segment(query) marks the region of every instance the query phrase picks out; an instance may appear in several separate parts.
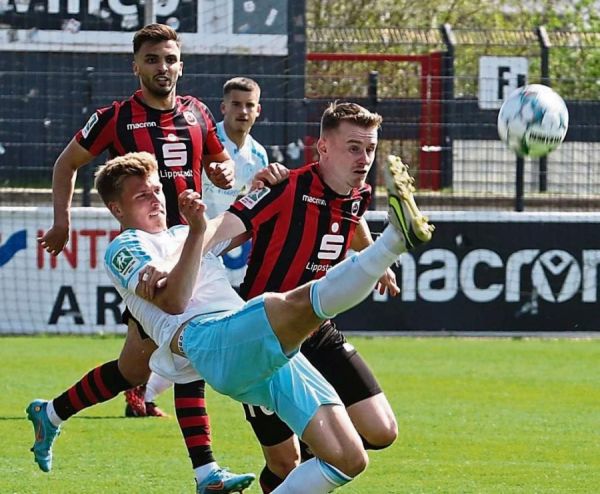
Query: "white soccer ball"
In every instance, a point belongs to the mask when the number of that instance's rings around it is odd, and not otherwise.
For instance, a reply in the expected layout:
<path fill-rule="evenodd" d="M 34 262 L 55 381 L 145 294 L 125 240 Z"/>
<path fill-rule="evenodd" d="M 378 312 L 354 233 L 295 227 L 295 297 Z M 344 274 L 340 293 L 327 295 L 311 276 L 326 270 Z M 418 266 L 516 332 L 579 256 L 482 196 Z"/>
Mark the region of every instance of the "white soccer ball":
<path fill-rule="evenodd" d="M 538 157 L 544 156 L 556 149 L 564 140 L 568 127 L 568 110 L 561 96 L 549 87 L 541 84 L 531 84 L 514 90 L 503 103 L 498 114 L 497 127 L 500 138 L 507 146 L 521 156 Z"/>

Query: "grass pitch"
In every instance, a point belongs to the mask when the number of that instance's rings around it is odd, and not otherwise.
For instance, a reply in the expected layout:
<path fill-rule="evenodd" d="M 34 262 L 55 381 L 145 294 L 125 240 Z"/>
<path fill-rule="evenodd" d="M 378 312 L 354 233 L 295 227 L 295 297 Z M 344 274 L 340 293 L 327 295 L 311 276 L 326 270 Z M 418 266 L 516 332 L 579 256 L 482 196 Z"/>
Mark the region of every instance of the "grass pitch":
<path fill-rule="evenodd" d="M 406 493 L 592 493 L 600 491 L 600 340 L 349 338 L 374 369 L 397 415 L 401 436 L 391 448 L 372 453 L 369 469 L 358 479 L 338 492 L 359 494 Z M 123 340 L 119 337 L 0 337 L 0 493 L 28 494 L 153 494 L 194 492 L 193 476 L 175 419 L 127 419 L 123 417 L 124 402 L 121 397 L 88 410 L 68 421 L 54 447 L 54 470 L 47 475 L 38 469 L 29 450 L 34 437 L 30 424 L 25 418 L 24 407 L 34 398 L 52 398 L 81 377 L 88 369 L 117 356 Z M 260 449 L 244 419 L 240 405 L 211 391 L 207 397 L 213 425 L 213 445 L 219 463 L 236 471 L 260 471 L 262 464 Z M 159 405 L 173 415 L 171 390 L 158 398 Z M 246 492 L 259 494 L 260 489 L 255 485 Z"/>

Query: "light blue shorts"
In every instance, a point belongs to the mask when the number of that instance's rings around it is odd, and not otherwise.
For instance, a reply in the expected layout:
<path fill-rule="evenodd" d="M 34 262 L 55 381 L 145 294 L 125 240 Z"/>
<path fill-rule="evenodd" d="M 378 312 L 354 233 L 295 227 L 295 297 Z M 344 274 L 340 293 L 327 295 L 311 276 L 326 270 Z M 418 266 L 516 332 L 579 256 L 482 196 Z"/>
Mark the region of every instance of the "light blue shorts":
<path fill-rule="evenodd" d="M 234 312 L 212 316 L 199 316 L 188 323 L 184 332 L 182 346 L 187 357 L 198 373 L 217 391 L 241 402 L 265 407 L 276 412 L 300 438 L 307 425 L 321 405 L 342 403 L 336 391 L 302 354 L 296 353 L 290 357 L 285 355 L 267 317 L 262 296 L 253 299 Z"/>

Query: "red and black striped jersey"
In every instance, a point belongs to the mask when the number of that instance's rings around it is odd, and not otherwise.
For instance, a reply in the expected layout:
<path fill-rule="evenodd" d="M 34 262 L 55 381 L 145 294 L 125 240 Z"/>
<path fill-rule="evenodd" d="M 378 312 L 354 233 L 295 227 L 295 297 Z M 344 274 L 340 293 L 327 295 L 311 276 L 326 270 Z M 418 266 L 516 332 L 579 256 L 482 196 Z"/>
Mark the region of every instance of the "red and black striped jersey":
<path fill-rule="evenodd" d="M 252 248 L 248 262 L 248 269 L 240 290 L 241 297 L 247 299 L 268 291 L 280 292 L 292 289 L 311 280 L 322 277 L 330 267 L 344 259 L 354 232 L 371 199 L 371 188 L 368 184 L 358 189 L 353 189 L 349 195 L 345 196 L 336 193 L 324 183 L 320 175 L 318 162 L 290 171 L 290 179 L 271 188 L 252 191 L 232 205 L 229 210 L 241 219 L 252 234 Z"/>
<path fill-rule="evenodd" d="M 166 198 L 167 218 L 169 226 L 181 223 L 182 219 L 178 213 L 177 197 L 184 189 L 192 189 L 201 192 L 202 162 L 203 155 L 218 154 L 224 149 L 216 133 L 215 120 L 209 109 L 197 99 L 191 96 L 177 96 L 174 109 L 168 110 L 159 110 L 150 107 L 143 102 L 141 90 L 137 90 L 130 98 L 99 109 L 92 115 L 85 126 L 75 136 L 76 141 L 94 155 L 99 155 L 107 149 L 111 157 L 123 155 L 129 152 L 146 151 L 156 156 L 159 167 L 160 178 Z"/>

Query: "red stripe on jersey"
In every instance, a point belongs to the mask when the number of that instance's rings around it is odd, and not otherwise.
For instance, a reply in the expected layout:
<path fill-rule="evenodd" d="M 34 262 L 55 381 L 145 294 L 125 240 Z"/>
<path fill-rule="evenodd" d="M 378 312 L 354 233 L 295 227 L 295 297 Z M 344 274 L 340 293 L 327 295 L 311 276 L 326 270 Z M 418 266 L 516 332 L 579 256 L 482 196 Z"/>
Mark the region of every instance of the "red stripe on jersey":
<path fill-rule="evenodd" d="M 150 133 L 150 127 L 142 127 L 134 130 L 126 130 L 129 132 L 135 143 L 135 149 L 138 151 L 146 151 L 156 156 L 155 146 Z M 131 114 L 129 123 L 134 124 L 141 124 L 147 121 L 149 116 L 146 107 L 140 104 L 137 100 L 132 98 L 129 102 Z M 120 150 L 118 147 L 117 150 L 121 155 L 131 151 L 127 150 L 123 145 Z M 126 129 L 126 124 L 124 124 Z"/>
<path fill-rule="evenodd" d="M 276 214 L 275 234 L 270 240 L 265 251 L 260 253 L 252 251 L 251 256 L 255 261 L 261 263 L 261 268 L 257 276 L 253 281 L 252 286 L 252 290 L 261 295 L 265 291 L 270 274 L 275 267 L 282 250 L 286 236 L 290 228 L 291 220 L 291 215 L 285 214 L 284 215 Z M 291 175 L 288 181 L 288 188 L 285 194 L 281 195 L 267 208 L 254 217 L 252 221 L 255 226 L 253 229 L 253 245 L 256 245 L 256 238 L 257 228 L 260 224 L 269 220 L 279 211 L 284 211 L 288 202 L 293 199 L 293 193 L 297 184 L 297 176 Z"/>
<path fill-rule="evenodd" d="M 302 240 L 295 255 L 293 263 L 289 264 L 289 269 L 285 277 L 281 286 L 282 291 L 298 287 L 300 278 L 304 272 L 314 249 L 315 241 L 318 241 L 319 222 L 321 206 L 313 202 L 307 204 L 302 227 Z M 324 194 L 324 189 L 323 184 L 315 173 L 308 192 L 309 197 L 322 198 Z M 292 195 L 298 200 L 296 193 Z"/>

